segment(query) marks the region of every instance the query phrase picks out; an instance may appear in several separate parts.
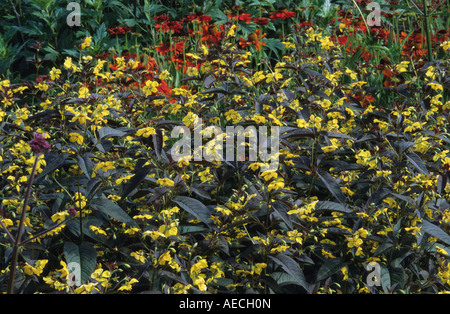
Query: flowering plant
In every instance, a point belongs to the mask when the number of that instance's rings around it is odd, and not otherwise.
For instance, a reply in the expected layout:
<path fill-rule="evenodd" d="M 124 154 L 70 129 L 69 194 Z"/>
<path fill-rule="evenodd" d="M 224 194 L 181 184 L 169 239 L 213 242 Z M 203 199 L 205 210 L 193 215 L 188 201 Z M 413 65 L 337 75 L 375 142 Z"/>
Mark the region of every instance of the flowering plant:
<path fill-rule="evenodd" d="M 148 291 L 171 293 L 448 293 L 450 289 L 449 130 L 449 31 L 437 22 L 430 27 L 430 51 L 420 27 L 401 14 L 393 0 L 383 7 L 382 25 L 369 28 L 356 6 L 364 6 L 367 1 L 357 1 L 355 7 L 322 8 L 317 0 L 309 7 L 255 5 L 247 10 L 242 6 L 171 8 L 147 3 L 143 10 L 111 1 L 107 17 L 100 16 L 101 6 L 82 12 L 93 16 L 98 28 L 79 32 L 75 43 L 63 54 L 55 50 L 62 39 L 50 20 L 57 11 L 58 0 L 44 8 L 41 18 L 54 28 L 48 41 L 34 44 L 33 73 L 23 73 L 14 65 L 0 83 L 0 228 L 0 292 L 132 293 Z M 372 263 L 379 266 L 376 281 L 369 276 Z M 441 8 L 433 4 L 428 8 L 431 13 Z M 27 80 L 16 79 L 14 73 L 27 76 Z"/>

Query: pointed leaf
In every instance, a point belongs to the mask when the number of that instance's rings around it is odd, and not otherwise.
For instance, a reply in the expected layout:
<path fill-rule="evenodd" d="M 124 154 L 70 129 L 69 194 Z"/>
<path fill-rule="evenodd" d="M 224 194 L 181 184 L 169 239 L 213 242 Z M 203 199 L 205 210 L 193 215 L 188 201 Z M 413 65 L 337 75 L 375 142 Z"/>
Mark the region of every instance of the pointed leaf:
<path fill-rule="evenodd" d="M 295 284 L 296 284 L 304 288 L 308 291 L 309 291 L 309 284 L 308 284 L 301 268 L 299 264 L 294 260 L 290 257 L 283 253 L 281 253 L 274 257 L 270 256 L 271 259 L 276 263 L 282 267 L 284 271 L 288 274 L 295 280 Z"/>
<path fill-rule="evenodd" d="M 124 200 L 145 178 L 150 171 L 152 167 L 146 167 L 142 168 L 136 169 L 134 171 L 135 175 L 132 177 L 127 181 L 123 187 L 121 195 L 121 199 Z"/>
<path fill-rule="evenodd" d="M 173 201 L 183 209 L 204 223 L 209 227 L 215 229 L 215 228 L 211 219 L 211 214 L 209 209 L 201 202 L 193 198 L 182 196 L 177 196 Z"/>
<path fill-rule="evenodd" d="M 64 253 L 67 265 L 68 265 L 69 271 L 72 271 L 72 266 L 76 272 L 72 273 L 76 276 L 80 276 L 82 278 L 75 278 L 81 281 L 81 284 L 87 282 L 95 269 L 97 260 L 97 253 L 92 243 L 87 242 L 83 242 L 79 245 L 72 242 L 64 242 Z"/>
<path fill-rule="evenodd" d="M 88 179 L 91 179 L 92 172 L 94 167 L 94 164 L 87 155 L 82 157 L 79 155 L 76 156 L 78 164 L 78 165 Z"/>
<path fill-rule="evenodd" d="M 117 220 L 126 224 L 131 227 L 136 227 L 138 226 L 136 222 L 119 206 L 112 201 L 106 198 L 96 198 L 91 201 L 90 204 L 93 209 L 101 212 Z"/>
<path fill-rule="evenodd" d="M 289 209 L 285 204 L 279 201 L 275 201 L 272 205 L 272 208 L 275 212 L 290 229 L 293 229 L 293 227 L 290 216 L 286 213 Z"/>
<path fill-rule="evenodd" d="M 351 213 L 352 211 L 344 204 L 339 203 L 330 201 L 319 201 L 316 205 L 315 209 L 318 210 L 327 210 L 340 212 L 345 213 Z"/>
<path fill-rule="evenodd" d="M 450 245 L 450 235 L 446 233 L 446 232 L 436 225 L 432 223 L 427 220 L 423 219 L 421 226 L 421 230 L 431 235 L 432 236 L 437 238 L 445 243 L 445 244 Z"/>
<path fill-rule="evenodd" d="M 68 153 L 60 154 L 62 155 L 51 153 L 49 153 L 45 155 L 46 166 L 43 170 L 36 178 L 36 183 L 40 180 L 46 175 L 63 165 L 67 158 L 70 154 Z"/>
<path fill-rule="evenodd" d="M 100 139 L 104 138 L 105 137 L 113 137 L 117 136 L 118 137 L 122 137 L 127 135 L 127 132 L 121 131 L 123 130 L 116 129 L 109 127 L 102 127 L 99 131 L 99 135 Z"/>
<path fill-rule="evenodd" d="M 334 178 L 328 172 L 321 170 L 317 173 L 321 180 L 336 199 L 341 203 L 345 203 L 346 200 L 338 184 Z"/>
<path fill-rule="evenodd" d="M 419 172 L 428 176 L 430 176 L 430 175 L 425 165 L 422 160 L 416 153 L 412 152 L 406 155 L 407 159 L 412 163 Z"/>
<path fill-rule="evenodd" d="M 333 259 L 327 259 L 318 271 L 316 281 L 317 282 L 328 278 L 337 272 L 345 266 L 345 264 L 341 259 L 337 258 Z"/>

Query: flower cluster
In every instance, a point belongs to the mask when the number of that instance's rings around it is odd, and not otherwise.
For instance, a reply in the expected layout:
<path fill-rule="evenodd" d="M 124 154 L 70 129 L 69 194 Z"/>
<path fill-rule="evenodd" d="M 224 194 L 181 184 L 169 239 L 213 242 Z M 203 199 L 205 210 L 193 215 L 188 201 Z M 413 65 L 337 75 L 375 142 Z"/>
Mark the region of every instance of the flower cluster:
<path fill-rule="evenodd" d="M 139 35 L 126 26 L 104 29 L 105 34 L 81 37 L 76 52 L 51 66 L 34 82 L 12 83 L 7 79 L 0 81 L 0 155 L 1 227 L 1 276 L 6 278 L 11 271 L 7 253 L 18 231 L 19 210 L 25 210 L 22 257 L 17 270 L 26 291 L 44 292 L 55 291 L 80 294 L 152 292 L 175 293 L 385 293 L 450 292 L 449 245 L 450 150 L 448 124 L 450 120 L 448 33 L 436 31 L 432 37 L 433 60 L 428 60 L 421 33 L 379 26 L 368 28 L 361 17 L 349 11 L 331 9 L 328 18 L 306 19 L 316 8 L 262 8 L 256 13 L 236 4 L 219 15 L 196 11 L 179 18 L 165 13 L 152 16 L 142 28 L 155 35 L 150 45 L 138 44 Z M 367 285 L 367 264 L 377 262 L 385 276 L 380 287 Z M 268 146 L 279 144 L 278 150 L 251 158 L 253 141 Z M 232 159 L 204 158 L 231 146 L 236 149 Z M 270 145 L 261 140 L 263 131 L 276 126 L 280 136 L 271 131 Z M 114 49 L 101 49 L 103 37 L 114 42 Z M 33 188 L 29 202 L 23 206 L 27 183 Z M 181 134 L 189 145 L 178 147 Z M 234 130 L 233 136 L 224 136 L 229 128 Z M 267 166 L 277 159 L 276 170 Z M 0 292 L 5 290 L 5 281 L 0 281 Z M 179 147 L 184 157 L 176 159 Z M 136 46 L 125 46 L 134 38 Z M 31 181 L 34 164 L 36 177 Z"/>

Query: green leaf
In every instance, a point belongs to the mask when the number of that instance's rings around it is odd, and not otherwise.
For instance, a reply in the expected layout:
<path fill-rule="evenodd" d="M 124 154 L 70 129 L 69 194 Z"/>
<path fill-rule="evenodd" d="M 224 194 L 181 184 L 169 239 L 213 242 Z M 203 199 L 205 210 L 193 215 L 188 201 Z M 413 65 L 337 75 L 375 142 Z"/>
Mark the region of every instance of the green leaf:
<path fill-rule="evenodd" d="M 294 260 L 285 254 L 284 253 L 280 253 L 275 257 L 270 256 L 271 259 L 276 263 L 281 266 L 284 271 L 288 274 L 295 280 L 294 283 L 304 288 L 305 288 L 308 292 L 310 288 L 308 283 L 307 282 L 302 270 L 299 264 Z"/>
<path fill-rule="evenodd" d="M 121 137 L 125 136 L 129 133 L 123 131 L 123 130 L 111 128 L 112 127 L 102 127 L 99 131 L 100 140 L 101 139 L 105 137 L 116 137 L 114 136 Z"/>
<path fill-rule="evenodd" d="M 136 168 L 134 171 L 134 176 L 129 179 L 125 184 L 123 187 L 121 195 L 121 199 L 124 200 L 145 178 L 152 168 L 148 166 L 146 167 Z"/>
<path fill-rule="evenodd" d="M 290 217 L 287 213 L 287 212 L 289 209 L 285 204 L 279 201 L 274 201 L 276 202 L 272 203 L 272 208 L 275 212 L 282 220 L 292 231 L 293 227 Z"/>
<path fill-rule="evenodd" d="M 318 210 L 327 210 L 340 212 L 345 213 L 351 213 L 352 211 L 344 204 L 339 203 L 330 201 L 319 201 L 316 205 L 315 209 Z"/>
<path fill-rule="evenodd" d="M 112 201 L 106 198 L 97 198 L 90 201 L 90 206 L 95 210 L 97 210 L 117 220 L 126 224 L 131 227 L 136 227 L 138 226 L 136 222 L 119 206 Z"/>
<path fill-rule="evenodd" d="M 331 276 L 337 272 L 345 266 L 345 264 L 342 260 L 338 258 L 333 258 L 335 259 L 327 259 L 318 271 L 317 275 L 316 282 L 326 279 Z"/>
<path fill-rule="evenodd" d="M 430 175 L 425 165 L 422 160 L 416 153 L 412 152 L 406 155 L 407 159 L 412 163 L 419 172 L 428 176 L 430 176 Z"/>
<path fill-rule="evenodd" d="M 81 280 L 81 284 L 87 282 L 95 269 L 97 260 L 97 253 L 92 243 L 87 242 L 83 242 L 79 245 L 72 242 L 64 242 L 64 253 L 67 264 L 70 272 L 72 267 L 75 267 L 74 275 L 77 276 L 77 267 L 81 278 L 75 278 Z"/>
<path fill-rule="evenodd" d="M 79 155 L 76 156 L 76 157 L 78 164 L 78 165 L 88 179 L 91 179 L 92 172 L 94 167 L 94 164 L 87 155 L 82 157 Z"/>
<path fill-rule="evenodd" d="M 386 266 L 382 265 L 380 270 L 381 282 L 382 287 L 384 291 L 388 291 L 386 289 L 392 288 L 391 287 L 391 279 L 389 270 Z"/>
<path fill-rule="evenodd" d="M 423 220 L 421 226 L 421 231 L 423 231 L 431 235 L 432 236 L 437 238 L 445 243 L 445 244 L 450 245 L 450 235 L 446 233 L 446 232 L 436 225 L 424 219 Z"/>
<path fill-rule="evenodd" d="M 334 178 L 328 172 L 321 170 L 317 173 L 321 180 L 332 194 L 339 202 L 344 204 L 346 201 L 345 196 L 343 195 L 341 190 L 338 184 Z"/>
<path fill-rule="evenodd" d="M 70 154 L 68 153 L 60 154 L 62 155 L 51 153 L 49 153 L 45 155 L 46 166 L 42 172 L 36 177 L 36 182 L 37 182 L 42 179 L 46 175 L 53 171 L 62 166 L 67 158 Z"/>
<path fill-rule="evenodd" d="M 211 214 L 209 209 L 201 202 L 193 198 L 182 196 L 177 196 L 173 201 L 183 209 L 204 223 L 209 227 L 215 229 L 215 228 L 211 219 Z"/>

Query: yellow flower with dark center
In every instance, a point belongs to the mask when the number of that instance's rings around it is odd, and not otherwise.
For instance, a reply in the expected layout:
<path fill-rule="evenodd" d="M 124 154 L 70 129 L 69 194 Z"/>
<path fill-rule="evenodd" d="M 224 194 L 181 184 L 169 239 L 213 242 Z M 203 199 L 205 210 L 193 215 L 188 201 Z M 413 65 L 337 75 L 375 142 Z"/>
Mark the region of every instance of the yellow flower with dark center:
<path fill-rule="evenodd" d="M 161 186 L 166 186 L 173 187 L 174 185 L 174 181 L 170 180 L 172 179 L 167 178 L 157 179 L 157 184 Z"/>

